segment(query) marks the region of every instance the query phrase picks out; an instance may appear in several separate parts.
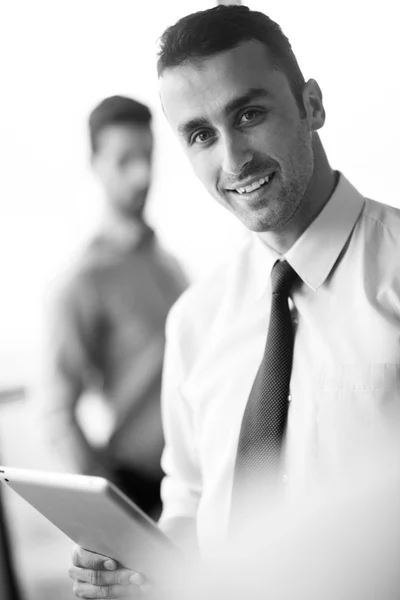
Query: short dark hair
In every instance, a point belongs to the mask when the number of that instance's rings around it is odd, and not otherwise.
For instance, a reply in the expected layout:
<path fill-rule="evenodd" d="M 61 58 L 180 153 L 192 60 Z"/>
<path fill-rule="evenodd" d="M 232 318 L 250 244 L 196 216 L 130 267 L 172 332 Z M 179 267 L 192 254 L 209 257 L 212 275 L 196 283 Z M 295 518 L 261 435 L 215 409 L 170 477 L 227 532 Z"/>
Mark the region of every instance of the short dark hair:
<path fill-rule="evenodd" d="M 104 99 L 94 108 L 89 117 L 89 131 L 91 147 L 93 154 L 98 150 L 98 138 L 101 131 L 106 127 L 112 125 L 129 124 L 150 125 L 151 119 L 151 113 L 149 108 L 145 105 L 131 98 L 122 96 L 115 95 Z"/>
<path fill-rule="evenodd" d="M 201 60 L 216 53 L 234 48 L 244 41 L 256 40 L 264 44 L 268 50 L 274 62 L 274 67 L 282 71 L 288 79 L 292 91 L 298 105 L 303 109 L 302 91 L 305 81 L 289 41 L 278 24 L 261 12 L 251 11 L 248 7 L 239 5 L 219 5 L 213 8 L 191 14 L 182 18 L 175 24 L 166 29 L 160 39 L 157 68 L 159 78 L 165 69 L 179 65 L 191 60 Z"/>

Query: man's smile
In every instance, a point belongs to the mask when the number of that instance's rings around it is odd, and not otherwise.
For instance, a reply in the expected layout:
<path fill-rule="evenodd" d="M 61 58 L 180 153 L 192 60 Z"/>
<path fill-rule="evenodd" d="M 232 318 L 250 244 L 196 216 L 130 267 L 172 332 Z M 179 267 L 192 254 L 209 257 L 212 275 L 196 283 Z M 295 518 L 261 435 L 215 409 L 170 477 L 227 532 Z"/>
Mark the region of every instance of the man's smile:
<path fill-rule="evenodd" d="M 229 195 L 234 194 L 235 200 L 244 200 L 247 202 L 252 202 L 257 201 L 264 197 L 266 192 L 272 184 L 275 178 L 275 171 L 262 177 L 255 178 L 254 176 L 248 179 L 245 183 L 241 182 L 234 187 L 226 188 L 226 191 Z"/>

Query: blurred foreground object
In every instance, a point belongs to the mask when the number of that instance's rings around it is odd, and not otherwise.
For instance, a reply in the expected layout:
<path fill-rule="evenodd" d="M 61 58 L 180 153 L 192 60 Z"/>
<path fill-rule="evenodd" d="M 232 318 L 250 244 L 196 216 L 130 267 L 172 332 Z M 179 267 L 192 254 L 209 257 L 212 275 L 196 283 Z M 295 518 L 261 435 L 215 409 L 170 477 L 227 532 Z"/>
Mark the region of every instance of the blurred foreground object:
<path fill-rule="evenodd" d="M 400 448 L 398 442 L 388 443 L 383 440 L 380 456 L 365 454 L 349 473 L 310 496 L 300 498 L 290 505 L 275 507 L 267 517 L 264 509 L 247 506 L 245 530 L 206 568 L 199 569 L 195 577 L 189 582 L 191 598 L 217 600 L 222 598 L 260 600 L 393 600 L 400 598 Z"/>

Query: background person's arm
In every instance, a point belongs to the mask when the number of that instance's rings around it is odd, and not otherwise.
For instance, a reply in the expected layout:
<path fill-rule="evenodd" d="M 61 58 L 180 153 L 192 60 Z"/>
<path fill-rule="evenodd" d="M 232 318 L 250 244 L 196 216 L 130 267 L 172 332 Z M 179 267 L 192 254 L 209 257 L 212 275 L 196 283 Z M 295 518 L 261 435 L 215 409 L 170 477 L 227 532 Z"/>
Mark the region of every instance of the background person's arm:
<path fill-rule="evenodd" d="M 83 277 L 75 277 L 62 291 L 57 297 L 52 308 L 49 325 L 48 347 L 46 351 L 44 382 L 44 390 L 40 409 L 45 438 L 56 450 L 67 471 L 108 477 L 108 470 L 105 461 L 97 449 L 92 446 L 81 426 L 77 414 L 78 405 L 82 395 L 95 383 L 97 375 L 91 351 L 97 334 L 98 320 L 98 303 L 95 291 L 90 282 Z"/>

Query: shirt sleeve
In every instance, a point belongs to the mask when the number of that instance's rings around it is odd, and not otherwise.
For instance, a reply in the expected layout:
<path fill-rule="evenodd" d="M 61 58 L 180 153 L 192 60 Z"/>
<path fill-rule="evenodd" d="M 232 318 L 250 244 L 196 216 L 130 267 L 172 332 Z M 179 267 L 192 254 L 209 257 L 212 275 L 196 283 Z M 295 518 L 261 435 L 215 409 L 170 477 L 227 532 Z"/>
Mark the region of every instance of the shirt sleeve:
<path fill-rule="evenodd" d="M 163 503 L 163 512 L 159 523 L 178 517 L 189 518 L 196 518 L 197 511 L 202 489 L 201 471 L 198 459 L 195 440 L 192 411 L 182 391 L 183 383 L 187 374 L 188 367 L 185 363 L 185 338 L 179 318 L 179 314 L 174 307 L 168 316 L 166 331 L 166 347 L 164 364 L 162 402 L 162 411 L 165 440 L 165 447 L 162 459 L 162 466 L 165 476 L 162 482 L 161 491 Z"/>

